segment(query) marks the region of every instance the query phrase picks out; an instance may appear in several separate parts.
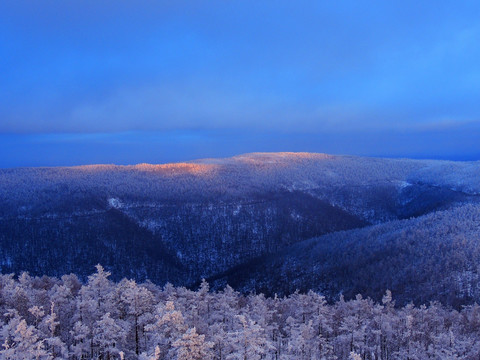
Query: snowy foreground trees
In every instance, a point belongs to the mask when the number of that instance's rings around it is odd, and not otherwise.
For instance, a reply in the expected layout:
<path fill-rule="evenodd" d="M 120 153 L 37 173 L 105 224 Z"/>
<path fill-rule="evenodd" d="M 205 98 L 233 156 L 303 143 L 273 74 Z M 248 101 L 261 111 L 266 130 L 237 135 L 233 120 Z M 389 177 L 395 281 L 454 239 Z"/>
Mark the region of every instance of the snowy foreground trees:
<path fill-rule="evenodd" d="M 109 275 L 99 264 L 96 273 L 90 276 L 86 284 L 81 284 L 75 275 L 66 275 L 59 279 L 47 277 L 35 278 L 24 273 L 16 280 L 13 275 L 0 275 L 0 359 L 21 360 L 44 359 L 134 359 L 149 360 L 172 359 L 186 360 L 205 359 L 236 359 L 245 360 L 268 359 L 409 359 L 480 359 L 480 308 L 477 304 L 456 311 L 432 302 L 429 306 L 395 308 L 391 294 L 387 291 L 380 305 L 360 296 L 350 301 L 341 300 L 329 305 L 321 295 L 311 292 L 304 294 L 296 293 L 286 298 L 266 298 L 262 295 L 243 296 L 227 286 L 222 292 L 211 293 L 207 283 L 203 282 L 197 292 L 168 285 L 162 288 L 150 283 L 140 285 L 125 279 L 115 284 L 108 279 Z"/>

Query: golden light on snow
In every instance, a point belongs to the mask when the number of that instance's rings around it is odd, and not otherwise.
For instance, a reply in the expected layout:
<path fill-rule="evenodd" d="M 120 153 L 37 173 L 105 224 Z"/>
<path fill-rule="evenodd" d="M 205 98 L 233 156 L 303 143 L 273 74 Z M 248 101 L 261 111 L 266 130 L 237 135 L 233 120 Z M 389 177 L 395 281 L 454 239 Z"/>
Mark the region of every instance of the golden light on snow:
<path fill-rule="evenodd" d="M 218 167 L 218 165 L 212 164 L 181 163 L 174 163 L 170 164 L 162 164 L 158 165 L 148 164 L 139 164 L 134 166 L 135 169 L 147 172 L 158 172 L 163 174 L 180 175 L 180 174 L 205 175 L 212 174 Z"/>

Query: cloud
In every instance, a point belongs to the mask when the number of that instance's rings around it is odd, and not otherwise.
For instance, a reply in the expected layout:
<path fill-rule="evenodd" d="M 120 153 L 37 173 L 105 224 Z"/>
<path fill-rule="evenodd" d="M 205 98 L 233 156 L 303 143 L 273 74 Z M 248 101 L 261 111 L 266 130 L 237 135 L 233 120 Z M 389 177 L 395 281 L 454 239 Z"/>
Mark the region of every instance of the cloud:
<path fill-rule="evenodd" d="M 463 3 L 452 8 L 448 1 L 438 1 L 435 7 L 414 1 L 406 1 L 399 4 L 350 1 L 342 2 L 277 1 L 273 2 L 243 1 L 210 1 L 203 3 L 184 1 L 97 2 L 93 1 L 48 2 L 41 5 L 19 0 L 0 5 L 0 65 L 10 70 L 0 79 L 0 132 L 37 133 L 91 133 L 100 132 L 238 129 L 256 131 L 277 131 L 287 133 L 360 131 L 369 130 L 424 131 L 449 126 L 453 127 L 478 119 L 478 94 L 480 90 L 480 57 L 478 20 L 475 15 L 479 5 Z"/>
<path fill-rule="evenodd" d="M 199 82 L 193 83 L 166 83 L 159 86 L 127 87 L 116 90 L 99 99 L 87 99 L 79 103 L 75 102 L 55 113 L 40 105 L 33 114 L 27 113 L 19 122 L 17 116 L 4 117 L 0 125 L 0 132 L 35 133 L 98 133 L 142 131 L 205 130 L 229 129 L 247 131 L 294 133 L 336 133 L 356 131 L 434 131 L 479 123 L 479 119 L 469 107 L 458 110 L 457 104 L 406 104 L 401 108 L 402 103 L 391 106 L 366 104 L 345 99 L 324 100 L 320 99 L 307 100 L 279 92 L 258 92 L 244 91 L 219 84 L 215 86 Z"/>
<path fill-rule="evenodd" d="M 211 88 L 197 84 L 172 85 L 166 86 L 124 89 L 115 93 L 101 102 L 88 103 L 74 109 L 68 121 L 64 123 L 63 132 L 80 132 L 86 128 L 96 132 L 107 132 L 114 127 L 118 131 L 163 131 L 199 129 L 203 130 L 230 129 L 283 132 L 337 131 L 369 128 L 368 111 L 355 104 L 325 104 L 307 103 L 275 93 L 243 93 L 227 88 Z"/>

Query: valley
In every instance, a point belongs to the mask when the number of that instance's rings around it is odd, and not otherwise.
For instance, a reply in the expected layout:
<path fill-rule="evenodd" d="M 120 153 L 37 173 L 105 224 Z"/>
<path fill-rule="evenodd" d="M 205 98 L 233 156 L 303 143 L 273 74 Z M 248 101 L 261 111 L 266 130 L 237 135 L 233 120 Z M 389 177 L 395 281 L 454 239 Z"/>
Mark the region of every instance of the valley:
<path fill-rule="evenodd" d="M 471 303 L 479 298 L 477 270 L 474 259 L 465 260 L 466 253 L 475 254 L 478 250 L 478 212 L 480 195 L 480 163 L 422 160 L 368 158 L 307 153 L 254 153 L 223 159 L 207 159 L 178 164 L 121 166 L 103 165 L 62 168 L 21 168 L 0 170 L 0 268 L 3 273 L 29 271 L 33 275 L 59 276 L 73 272 L 84 280 L 98 262 L 111 271 L 117 281 L 126 276 L 141 281 L 149 280 L 160 285 L 170 282 L 178 286 L 194 286 L 203 278 L 211 279 L 213 286 L 220 288 L 227 283 L 239 290 L 283 294 L 314 289 L 333 301 L 343 294 L 351 299 L 359 292 L 378 300 L 388 287 L 394 292 L 400 303 L 440 300 L 452 305 Z M 468 279 L 470 290 L 460 289 L 453 295 L 448 291 L 459 278 Z"/>

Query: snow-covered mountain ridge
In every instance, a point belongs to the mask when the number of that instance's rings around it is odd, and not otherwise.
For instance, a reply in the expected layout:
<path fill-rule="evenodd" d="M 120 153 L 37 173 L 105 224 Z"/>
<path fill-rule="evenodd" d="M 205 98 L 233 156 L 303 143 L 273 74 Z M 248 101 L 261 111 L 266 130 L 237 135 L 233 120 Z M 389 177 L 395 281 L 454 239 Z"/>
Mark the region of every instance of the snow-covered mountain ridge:
<path fill-rule="evenodd" d="M 120 278 L 126 276 L 142 280 L 148 278 L 159 283 L 170 281 L 181 286 L 191 284 L 203 277 L 213 277 L 260 257 L 275 254 L 303 240 L 343 230 L 349 230 L 423 215 L 478 201 L 480 190 L 480 162 L 462 162 L 422 160 L 369 158 L 305 153 L 253 153 L 222 159 L 205 159 L 173 164 L 142 164 L 126 166 L 106 165 L 48 168 L 0 169 L 0 261 L 2 272 L 27 270 L 35 274 L 60 275 L 71 271 L 85 277 L 96 263 L 101 263 Z"/>

